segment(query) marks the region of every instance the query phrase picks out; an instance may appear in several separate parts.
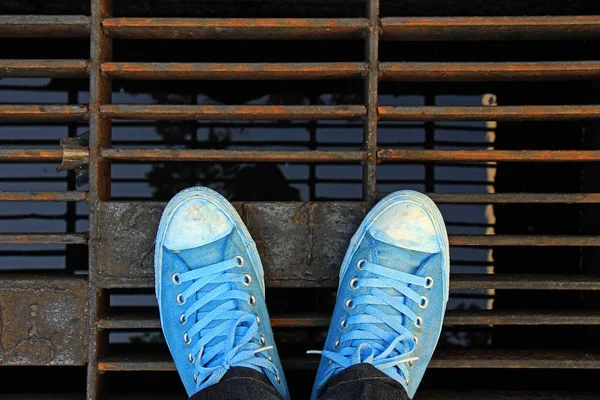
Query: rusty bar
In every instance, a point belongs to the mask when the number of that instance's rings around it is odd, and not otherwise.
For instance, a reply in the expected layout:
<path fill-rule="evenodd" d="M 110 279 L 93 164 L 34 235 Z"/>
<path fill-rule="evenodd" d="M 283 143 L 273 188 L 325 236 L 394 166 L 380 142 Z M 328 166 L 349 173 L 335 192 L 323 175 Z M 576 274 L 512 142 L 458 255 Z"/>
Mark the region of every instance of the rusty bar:
<path fill-rule="evenodd" d="M 47 162 L 60 161 L 62 160 L 63 150 L 59 148 L 45 148 L 39 149 L 27 148 L 23 149 L 9 148 L 0 148 L 0 162 Z"/>
<path fill-rule="evenodd" d="M 42 38 L 57 37 L 88 37 L 90 28 L 90 18 L 86 16 L 67 15 L 63 16 L 19 15 L 2 15 L 0 18 L 0 37 Z"/>
<path fill-rule="evenodd" d="M 322 119 L 320 120 L 353 119 L 363 117 L 366 113 L 364 106 L 248 106 L 188 105 L 105 105 L 101 107 L 101 112 L 104 117 L 116 119 L 170 120 L 300 120 Z"/>
<path fill-rule="evenodd" d="M 129 63 L 118 62 L 102 64 L 102 72 L 116 79 L 185 79 L 208 80 L 256 80 L 279 79 L 291 80 L 360 78 L 366 75 L 368 67 L 366 63 L 354 62 L 307 63 Z"/>
<path fill-rule="evenodd" d="M 452 274 L 450 280 L 450 289 L 499 289 L 522 290 L 600 290 L 600 277 L 591 275 L 580 275 L 532 274 Z"/>
<path fill-rule="evenodd" d="M 219 39 L 275 39 L 297 40 L 302 39 L 346 39 L 363 37 L 369 26 L 369 21 L 365 19 L 328 19 L 324 18 L 304 19 L 300 18 L 260 19 L 251 19 L 187 18 L 110 18 L 103 21 L 104 32 L 111 37 L 127 39 L 200 39 L 204 40 Z"/>
<path fill-rule="evenodd" d="M 367 13 L 369 20 L 369 26 L 368 35 L 365 44 L 365 48 L 366 58 L 368 62 L 369 72 L 364 85 L 365 97 L 366 115 L 363 134 L 364 138 L 364 148 L 367 154 L 367 158 L 363 164 L 363 200 L 370 202 L 374 202 L 377 197 L 376 175 L 377 157 L 377 153 L 378 97 L 378 74 L 379 52 L 379 0 L 367 0 Z"/>
<path fill-rule="evenodd" d="M 85 121 L 87 118 L 87 107 L 78 105 L 0 105 L 0 122 L 58 122 Z"/>
<path fill-rule="evenodd" d="M 570 40 L 593 39 L 600 37 L 600 16 L 542 16 L 520 17 L 513 17 L 387 17 L 381 19 L 382 27 L 382 39 L 409 41 L 472 41 L 495 40 Z"/>
<path fill-rule="evenodd" d="M 537 369 L 600 369 L 600 355 L 576 350 L 564 351 L 560 350 L 480 349 L 439 349 L 434 355 L 428 367 L 433 368 L 514 368 Z M 145 355 L 127 356 L 114 355 L 101 360 L 98 367 L 102 371 L 175 371 L 175 367 L 170 358 L 158 355 L 144 354 Z M 283 358 L 282 363 L 286 370 L 301 370 L 316 369 L 320 358 L 314 355 L 294 358 Z"/>
<path fill-rule="evenodd" d="M 379 107 L 380 120 L 408 121 L 512 121 L 581 120 L 594 119 L 600 117 L 600 105 L 568 105 L 536 106 L 529 106 L 464 107 L 448 106 L 435 106 L 423 107 L 411 106 L 407 107 L 399 106 L 385 106 Z"/>
<path fill-rule="evenodd" d="M 15 234 L 2 233 L 0 236 L 0 243 L 5 244 L 83 244 L 87 244 L 88 240 L 88 235 L 83 233 L 13 233 Z"/>
<path fill-rule="evenodd" d="M 600 313 L 592 310 L 570 310 L 566 311 L 558 310 L 479 310 L 475 311 L 469 310 L 448 310 L 445 316 L 444 325 L 531 325 L 535 326 L 540 325 L 600 325 Z"/>
<path fill-rule="evenodd" d="M 600 161 L 600 150 L 486 150 L 412 150 L 390 149 L 378 150 L 378 160 L 381 162 L 440 162 L 444 161 L 453 162 L 483 162 L 487 161 L 492 162 L 595 162 Z"/>
<path fill-rule="evenodd" d="M 302 162 L 313 163 L 354 162 L 359 162 L 365 159 L 365 153 L 361 151 L 319 151 L 315 150 L 303 151 L 282 151 L 260 150 L 207 150 L 185 149 L 143 149 L 121 148 L 109 148 L 102 151 L 103 158 L 114 161 L 134 161 L 138 162 L 167 161 L 171 162 L 186 161 L 215 162 L 219 161 L 238 162 L 291 162 L 298 163 Z"/>
<path fill-rule="evenodd" d="M 71 78 L 86 77 L 88 73 L 89 63 L 87 60 L 0 60 L 0 77 L 40 77 L 63 78 Z"/>
<path fill-rule="evenodd" d="M 75 202 L 82 201 L 87 201 L 87 192 L 79 191 L 45 192 L 34 192 L 30 191 L 26 192 L 22 192 L 0 191 L 0 201 L 16 201 L 23 202 L 27 201 L 44 202 L 66 202 L 71 201 Z"/>
<path fill-rule="evenodd" d="M 2 352 L 0 358 L 0 365 L 39 366 L 86 365 L 87 335 L 86 329 L 87 321 L 86 288 L 87 282 L 84 278 L 51 275 L 25 274 L 14 275 L 2 275 L 0 282 L 0 308 L 2 312 L 2 323 L 0 327 L 2 338 Z"/>
<path fill-rule="evenodd" d="M 596 235 L 591 235 L 587 236 L 581 235 L 556 235 L 552 236 L 544 235 L 449 235 L 450 245 L 455 246 L 525 246 L 600 246 L 600 236 Z"/>
<path fill-rule="evenodd" d="M 97 399 L 100 395 L 100 382 L 101 378 L 98 369 L 98 358 L 104 355 L 105 349 L 108 345 L 107 338 L 102 336 L 97 328 L 97 322 L 105 312 L 107 301 L 102 288 L 98 284 L 98 266 L 107 261 L 100 256 L 103 244 L 101 239 L 106 231 L 101 231 L 98 217 L 103 207 L 104 201 L 110 200 L 110 163 L 102 157 L 101 150 L 109 146 L 111 141 L 111 121 L 103 117 L 100 110 L 101 105 L 110 103 L 112 98 L 112 81 L 101 73 L 101 64 L 112 61 L 113 44 L 111 39 L 105 35 L 102 26 L 102 21 L 112 15 L 112 0 L 91 0 L 91 33 L 90 54 L 91 58 L 90 73 L 90 141 L 89 180 L 90 184 L 89 213 L 89 227 L 90 237 L 88 257 L 89 261 L 88 300 L 90 313 L 88 327 L 89 343 L 86 392 L 88 400 Z"/>
<path fill-rule="evenodd" d="M 600 203 L 600 193 L 463 193 L 428 193 L 428 196 L 432 198 L 436 203 L 494 204 L 517 203 L 556 204 L 593 204 Z"/>
<path fill-rule="evenodd" d="M 567 62 L 470 62 L 466 63 L 456 62 L 403 62 L 399 63 L 385 62 L 380 64 L 380 79 L 387 81 L 424 82 L 451 82 L 455 81 L 466 82 L 501 81 L 550 81 L 596 79 L 600 76 L 600 62 L 594 61 L 571 61 Z"/>

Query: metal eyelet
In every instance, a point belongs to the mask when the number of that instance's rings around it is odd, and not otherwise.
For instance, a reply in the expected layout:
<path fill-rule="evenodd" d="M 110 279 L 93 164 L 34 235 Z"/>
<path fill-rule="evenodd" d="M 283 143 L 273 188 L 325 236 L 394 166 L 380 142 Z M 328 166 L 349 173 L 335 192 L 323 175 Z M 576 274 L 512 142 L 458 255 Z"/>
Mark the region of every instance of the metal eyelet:
<path fill-rule="evenodd" d="M 407 362 L 408 366 L 411 367 L 414 365 L 414 361 L 412 360 L 411 360 Z"/>
<path fill-rule="evenodd" d="M 431 276 L 427 276 L 426 279 L 426 283 L 424 287 L 427 289 L 430 289 L 433 285 L 434 281 L 432 277 Z"/>
<path fill-rule="evenodd" d="M 328 366 L 331 366 L 333 362 L 332 360 L 328 360 Z"/>
<path fill-rule="evenodd" d="M 281 379 L 279 375 L 278 376 L 277 374 L 275 378 L 278 383 L 282 382 L 281 381 Z"/>
<path fill-rule="evenodd" d="M 410 384 L 409 383 L 409 378 L 406 378 L 406 385 Z"/>
<path fill-rule="evenodd" d="M 334 346 L 337 350 L 340 346 L 340 339 L 338 339 L 340 338 L 336 339 L 334 343 Z"/>
<path fill-rule="evenodd" d="M 183 296 L 183 294 L 182 293 L 178 293 L 176 298 L 177 304 L 181 305 L 185 304 L 186 300 Z"/>
<path fill-rule="evenodd" d="M 187 345 L 189 345 L 191 343 L 192 339 L 189 337 L 187 332 L 185 332 L 183 336 L 184 343 Z"/>
<path fill-rule="evenodd" d="M 237 267 L 241 267 L 240 268 L 244 266 L 245 262 L 243 257 L 238 255 L 235 258 L 237 262 Z"/>
<path fill-rule="evenodd" d="M 250 299 L 248 300 L 248 304 L 251 306 L 255 306 L 256 302 L 256 299 L 254 295 L 250 295 Z"/>
<path fill-rule="evenodd" d="M 428 298 L 422 295 L 421 300 L 419 303 L 419 307 L 423 309 L 427 307 L 428 305 Z"/>
<path fill-rule="evenodd" d="M 267 358 L 268 358 L 268 360 L 272 362 L 272 356 L 269 355 Z"/>
<path fill-rule="evenodd" d="M 243 284 L 246 286 L 250 286 L 252 282 L 252 278 L 251 275 L 247 274 L 244 274 L 244 279 Z"/>
<path fill-rule="evenodd" d="M 340 323 L 340 328 L 342 329 L 346 329 L 348 327 L 346 319 L 343 319 Z"/>
<path fill-rule="evenodd" d="M 187 317 L 186 319 L 185 314 L 181 314 L 179 318 L 179 321 L 181 325 L 182 325 L 186 324 L 187 320 Z"/>
<path fill-rule="evenodd" d="M 414 339 L 415 348 L 418 346 L 419 342 L 419 340 L 417 336 L 414 336 L 413 340 Z"/>
<path fill-rule="evenodd" d="M 364 263 L 368 262 L 367 261 L 366 259 L 361 259 L 357 262 L 356 267 L 357 269 L 362 271 L 363 269 L 364 271 Z"/>
<path fill-rule="evenodd" d="M 191 352 L 189 352 L 188 355 L 188 361 L 193 364 L 195 362 L 195 358 L 193 356 Z"/>
<path fill-rule="evenodd" d="M 196 384 L 198 382 L 198 378 L 196 374 L 193 374 L 193 379 Z"/>
<path fill-rule="evenodd" d="M 359 277 L 354 277 L 349 283 L 350 288 L 354 290 L 358 289 L 359 288 L 358 283 Z"/>
<path fill-rule="evenodd" d="M 180 285 L 181 283 L 179 276 L 179 272 L 178 274 L 177 272 L 172 275 L 172 282 L 176 285 Z"/>
<path fill-rule="evenodd" d="M 260 344 L 264 346 L 266 342 L 265 338 L 263 338 L 265 337 L 261 335 L 260 340 Z"/>
<path fill-rule="evenodd" d="M 353 303 L 353 299 L 351 298 L 345 302 L 345 308 L 348 310 L 355 308 L 355 305 Z"/>
<path fill-rule="evenodd" d="M 423 325 L 423 321 L 422 317 L 418 316 L 416 320 L 415 322 L 414 320 L 414 325 L 419 328 L 421 328 Z"/>
<path fill-rule="evenodd" d="M 261 319 L 257 314 L 256 317 L 256 321 L 259 326 L 261 323 Z"/>

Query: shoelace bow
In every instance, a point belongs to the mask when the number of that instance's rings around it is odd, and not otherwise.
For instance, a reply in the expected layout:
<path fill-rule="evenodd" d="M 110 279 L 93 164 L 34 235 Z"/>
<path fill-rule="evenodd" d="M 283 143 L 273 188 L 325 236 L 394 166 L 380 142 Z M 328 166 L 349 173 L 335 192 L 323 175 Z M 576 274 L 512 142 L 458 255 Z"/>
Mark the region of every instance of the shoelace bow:
<path fill-rule="evenodd" d="M 231 366 L 251 367 L 256 370 L 264 369 L 278 375 L 277 368 L 267 357 L 258 357 L 259 353 L 270 350 L 274 346 L 261 346 L 255 341 L 258 331 L 259 320 L 256 315 L 237 309 L 236 301 L 246 301 L 252 305 L 256 300 L 250 293 L 230 287 L 232 283 L 248 283 L 248 275 L 230 271 L 243 266 L 243 259 L 239 256 L 229 260 L 202 267 L 194 268 L 187 272 L 177 275 L 177 283 L 194 282 L 176 298 L 181 307 L 190 299 L 197 299 L 187 307 L 180 318 L 180 324 L 185 325 L 192 316 L 197 313 L 197 320 L 186 332 L 183 339 L 186 344 L 192 346 L 187 359 L 194 364 L 194 380 L 199 390 L 219 382 Z M 201 309 L 210 302 L 219 303 L 215 308 L 211 306 L 209 312 Z M 195 295 L 206 288 L 200 297 Z"/>
<path fill-rule="evenodd" d="M 345 319 L 340 324 L 340 329 L 346 332 L 337 339 L 334 351 L 309 351 L 308 354 L 320 354 L 329 359 L 330 367 L 327 376 L 333 375 L 340 370 L 359 363 L 369 363 L 396 380 L 403 380 L 408 384 L 408 364 L 418 360 L 418 357 L 410 357 L 417 344 L 415 337 L 409 329 L 404 326 L 407 318 L 419 327 L 423 323 L 419 316 L 404 303 L 405 298 L 420 304 L 423 308 L 427 306 L 427 300 L 407 285 L 430 287 L 433 282 L 430 277 L 422 277 L 389 268 L 360 259 L 356 267 L 362 271 L 371 273 L 374 277 L 355 278 L 350 281 L 351 289 L 372 288 L 369 294 L 359 294 L 346 301 L 346 310 L 364 305 L 364 310 Z M 391 316 L 376 306 L 389 306 L 399 313 Z M 399 293 L 393 295 L 389 293 L 390 287 Z M 380 329 L 381 324 L 388 326 L 391 330 Z"/>

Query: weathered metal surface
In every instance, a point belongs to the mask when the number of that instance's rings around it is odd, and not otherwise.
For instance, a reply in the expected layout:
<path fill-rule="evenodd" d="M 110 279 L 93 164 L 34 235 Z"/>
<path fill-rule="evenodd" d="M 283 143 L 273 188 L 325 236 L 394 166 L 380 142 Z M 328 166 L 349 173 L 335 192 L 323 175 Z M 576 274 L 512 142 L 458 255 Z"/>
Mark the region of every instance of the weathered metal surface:
<path fill-rule="evenodd" d="M 363 200 L 370 202 L 375 202 L 377 194 L 377 175 L 376 171 L 377 165 L 377 140 L 378 118 L 377 106 L 378 104 L 378 85 L 379 41 L 379 0 L 367 0 L 367 12 L 369 19 L 369 27 L 367 39 L 365 43 L 365 56 L 369 63 L 369 73 L 364 83 L 365 99 L 365 105 L 367 112 L 364 124 L 364 143 L 363 147 L 367 152 L 367 158 L 363 166 Z"/>
<path fill-rule="evenodd" d="M 359 162 L 365 158 L 365 153 L 360 151 L 321 151 L 317 150 L 303 151 L 282 151 L 260 150 L 206 150 L 184 149 L 146 149 L 112 148 L 101 151 L 106 159 L 117 161 L 133 161 L 140 162 L 163 161 L 172 162 L 189 161 L 210 162 L 223 161 L 246 162 L 305 162 L 320 163 L 343 162 Z"/>
<path fill-rule="evenodd" d="M 444 349 L 436 351 L 428 367 L 433 368 L 509 368 L 532 369 L 596 369 L 600 368 L 600 356 L 596 353 L 577 351 L 521 350 L 470 349 Z M 99 364 L 99 370 L 104 371 L 175 371 L 175 366 L 171 360 L 159 357 L 113 356 L 102 360 Z M 285 358 L 281 360 L 285 370 L 316 369 L 320 358 L 315 355 L 295 358 Z"/>
<path fill-rule="evenodd" d="M 7 244 L 87 244 L 88 239 L 88 235 L 83 233 L 20 233 L 8 234 L 2 233 L 0 236 L 0 243 Z"/>
<path fill-rule="evenodd" d="M 102 116 L 115 119 L 167 120 L 312 120 L 357 119 L 367 114 L 364 106 L 255 106 L 250 105 L 238 106 L 203 105 L 194 106 L 190 105 L 101 105 Z"/>
<path fill-rule="evenodd" d="M 362 37 L 368 26 L 368 19 L 307 19 L 297 18 L 263 19 L 175 18 L 110 18 L 103 21 L 103 27 L 106 34 L 112 37 L 130 39 L 255 39 L 290 39 L 295 40 L 304 39 L 342 39 Z"/>
<path fill-rule="evenodd" d="M 0 105 L 0 122 L 59 122 L 82 121 L 87 120 L 87 107 L 83 106 L 71 105 L 66 106 L 60 105 Z"/>
<path fill-rule="evenodd" d="M 444 41 L 462 40 L 467 41 L 498 40 L 566 40 L 589 39 L 600 37 L 600 16 L 563 16 L 497 17 L 387 17 L 381 19 L 382 29 L 382 39 L 413 41 L 417 40 Z"/>
<path fill-rule="evenodd" d="M 84 365 L 87 360 L 87 309 L 86 296 L 87 280 L 78 278 L 59 278 L 47 276 L 23 276 L 11 275 L 0 278 L 0 365 Z"/>
<path fill-rule="evenodd" d="M 10 192 L 0 191 L 0 201 L 24 201 L 47 202 L 77 201 L 87 201 L 87 192 L 72 191 L 54 192 L 34 192 L 30 191 L 24 192 Z"/>
<path fill-rule="evenodd" d="M 12 15 L 2 15 L 0 18 L 0 37 L 39 37 L 43 38 L 54 37 L 88 37 L 90 29 L 90 18 L 86 16 L 70 16 Z"/>
<path fill-rule="evenodd" d="M 501 289 L 524 290 L 600 290 L 600 277 L 589 275 L 577 275 L 573 274 L 567 275 L 543 274 L 452 274 L 450 280 L 450 289 Z"/>
<path fill-rule="evenodd" d="M 600 193 L 486 193 L 482 194 L 474 193 L 427 193 L 436 203 L 495 204 L 512 203 L 535 204 L 591 204 L 600 203 Z"/>
<path fill-rule="evenodd" d="M 128 63 L 118 62 L 102 64 L 102 73 L 117 79 L 171 79 L 216 80 L 220 79 L 231 80 L 257 80 L 278 79 L 293 80 L 359 78 L 363 77 L 367 72 L 368 68 L 367 64 L 355 62 L 311 63 Z"/>
<path fill-rule="evenodd" d="M 378 151 L 378 161 L 383 162 L 440 162 L 444 161 L 459 162 L 483 162 L 487 161 L 494 162 L 579 162 L 600 161 L 600 150 L 490 150 L 412 150 L 390 149 L 383 149 Z"/>
<path fill-rule="evenodd" d="M 600 236 L 596 235 L 555 235 L 551 236 L 547 235 L 496 235 L 449 235 L 450 245 L 457 246 L 481 246 L 485 247 L 502 246 L 596 246 L 600 246 Z"/>
<path fill-rule="evenodd" d="M 474 62 L 470 63 L 450 62 L 407 62 L 397 63 L 385 62 L 380 64 L 380 79 L 388 81 L 423 82 L 445 82 L 460 81 L 467 82 L 528 80 L 533 81 L 540 80 L 547 81 L 597 79 L 600 75 L 600 62 L 592 61 L 558 62 Z"/>
<path fill-rule="evenodd" d="M 0 162 L 39 162 L 60 161 L 62 160 L 63 150 L 60 148 L 51 149 L 53 148 L 36 149 L 28 148 L 23 149 L 5 148 L 0 148 Z"/>
<path fill-rule="evenodd" d="M 566 105 L 538 106 L 531 105 L 525 106 L 466 107 L 444 106 L 411 106 L 407 107 L 397 106 L 383 106 L 378 108 L 380 120 L 409 121 L 544 121 L 548 120 L 555 121 L 580 120 L 595 119 L 600 117 L 600 106 L 594 105 Z"/>
<path fill-rule="evenodd" d="M 366 208 L 360 203 L 238 203 L 236 206 L 256 242 L 264 266 L 268 286 L 291 287 L 332 286 L 336 284 L 339 267 L 351 236 L 365 214 Z M 98 266 L 100 275 L 104 278 L 136 278 L 153 276 L 153 242 L 164 203 L 109 202 L 103 205 L 99 223 L 100 258 L 105 261 Z"/>
<path fill-rule="evenodd" d="M 0 77 L 41 77 L 64 78 L 83 77 L 87 76 L 89 64 L 88 60 L 0 60 Z"/>

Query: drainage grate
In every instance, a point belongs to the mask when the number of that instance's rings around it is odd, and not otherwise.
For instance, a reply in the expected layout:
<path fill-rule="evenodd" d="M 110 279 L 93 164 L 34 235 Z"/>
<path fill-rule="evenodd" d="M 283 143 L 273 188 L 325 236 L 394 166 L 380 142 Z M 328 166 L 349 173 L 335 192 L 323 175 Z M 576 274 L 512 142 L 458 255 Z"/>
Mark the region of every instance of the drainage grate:
<path fill-rule="evenodd" d="M 440 206 L 449 227 L 452 258 L 451 297 L 440 344 L 419 393 L 419 399 L 472 398 L 483 399 L 596 398 L 600 354 L 596 338 L 600 326 L 598 252 L 600 244 L 600 173 L 599 77 L 600 4 L 565 1 L 467 2 L 362 0 L 226 1 L 173 0 L 168 2 L 91 0 L 91 4 L 68 0 L 55 5 L 0 4 L 0 163 L 0 350 L 1 398 L 183 398 L 183 391 L 161 334 L 153 288 L 153 239 L 164 204 L 177 191 L 193 185 L 208 185 L 230 197 L 254 236 L 266 270 L 269 310 L 293 395 L 306 396 L 318 362 L 303 351 L 322 347 L 334 302 L 337 274 L 348 240 L 371 205 L 387 192 L 407 188 L 428 193 Z M 38 387 L 18 385 L 25 375 L 41 377 Z"/>

